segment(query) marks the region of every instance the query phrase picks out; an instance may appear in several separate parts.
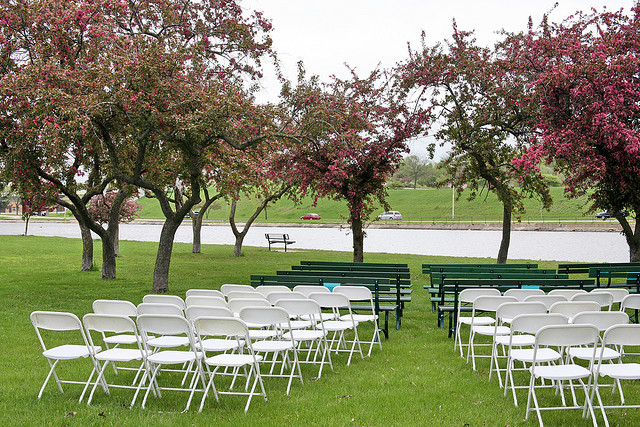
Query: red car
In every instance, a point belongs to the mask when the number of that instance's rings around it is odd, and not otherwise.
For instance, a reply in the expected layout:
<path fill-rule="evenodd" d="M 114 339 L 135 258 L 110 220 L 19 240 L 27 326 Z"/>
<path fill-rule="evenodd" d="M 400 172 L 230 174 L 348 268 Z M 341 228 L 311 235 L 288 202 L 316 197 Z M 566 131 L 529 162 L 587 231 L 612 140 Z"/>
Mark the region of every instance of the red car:
<path fill-rule="evenodd" d="M 306 220 L 320 220 L 321 218 L 322 217 L 318 214 L 314 213 L 309 213 L 304 215 L 299 219 Z"/>

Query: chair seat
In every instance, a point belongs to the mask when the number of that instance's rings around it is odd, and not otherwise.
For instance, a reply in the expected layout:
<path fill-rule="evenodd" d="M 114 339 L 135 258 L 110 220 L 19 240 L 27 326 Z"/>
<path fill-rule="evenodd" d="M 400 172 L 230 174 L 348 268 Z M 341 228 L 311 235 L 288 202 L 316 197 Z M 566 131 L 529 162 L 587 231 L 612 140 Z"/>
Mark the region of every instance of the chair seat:
<path fill-rule="evenodd" d="M 640 378 L 640 364 L 636 363 L 624 363 L 620 364 L 602 364 L 600 367 L 600 376 L 608 376 L 612 378 L 633 380 Z"/>
<path fill-rule="evenodd" d="M 567 353 L 572 357 L 584 360 L 591 360 L 594 355 L 593 348 L 570 347 Z M 611 360 L 620 358 L 621 354 L 617 351 L 609 347 L 605 347 L 602 356 L 602 360 Z M 596 358 L 599 356 L 602 350 L 602 346 L 596 349 Z"/>
<path fill-rule="evenodd" d="M 315 326 L 315 322 L 313 322 L 309 320 L 290 320 L 290 325 L 292 329 L 303 329 L 313 327 Z"/>
<path fill-rule="evenodd" d="M 473 325 L 490 325 L 494 323 L 495 323 L 495 319 L 494 319 L 490 317 L 475 317 L 477 318 L 473 319 L 470 317 L 459 317 L 458 319 L 459 323 L 466 325 L 471 325 L 473 322 Z"/>
<path fill-rule="evenodd" d="M 282 351 L 289 350 L 294 348 L 293 342 L 284 340 L 267 340 L 263 341 L 259 341 L 252 343 L 254 351 L 261 352 L 277 352 Z"/>
<path fill-rule="evenodd" d="M 566 365 L 538 366 L 530 368 L 531 373 L 537 378 L 543 377 L 552 380 L 570 380 L 588 377 L 591 373 L 590 369 L 574 364 L 570 364 Z"/>
<path fill-rule="evenodd" d="M 126 362 L 134 360 L 142 360 L 142 354 L 139 349 L 117 348 L 112 349 L 108 349 L 97 354 L 96 353 L 95 359 L 103 361 Z M 147 352 L 147 357 L 152 353 Z"/>
<path fill-rule="evenodd" d="M 219 354 L 206 359 L 204 361 L 207 365 L 214 366 L 220 366 L 241 367 L 247 365 L 253 364 L 254 359 L 253 356 L 245 354 Z M 259 362 L 263 359 L 261 355 L 255 355 L 255 360 Z"/>
<path fill-rule="evenodd" d="M 50 359 L 69 360 L 75 359 L 81 357 L 85 358 L 89 356 L 89 348 L 85 345 L 79 345 L 67 344 L 56 347 L 47 350 L 42 353 L 45 357 Z M 95 345 L 94 352 L 98 352 L 101 351 L 101 347 Z"/>
<path fill-rule="evenodd" d="M 339 331 L 344 330 L 351 329 L 359 324 L 356 322 L 352 323 L 351 321 L 332 320 L 323 322 L 324 329 L 328 331 Z M 321 326 L 316 326 L 317 328 L 321 328 Z"/>
<path fill-rule="evenodd" d="M 498 335 L 510 335 L 510 328 L 505 326 L 498 326 L 498 327 L 487 325 L 477 325 L 473 324 L 472 327 L 472 332 L 476 334 L 485 335 L 494 335 L 494 331 Z"/>
<path fill-rule="evenodd" d="M 555 350 L 548 348 L 539 348 L 538 351 L 536 360 L 539 362 L 549 362 L 560 359 L 561 357 L 560 353 Z M 534 349 L 511 349 L 511 358 L 519 361 L 532 363 L 533 359 Z"/>
<path fill-rule="evenodd" d="M 189 341 L 188 337 L 176 336 L 160 336 L 147 341 L 148 345 L 154 347 L 163 348 L 174 347 L 187 346 L 189 345 Z"/>
<path fill-rule="evenodd" d="M 512 346 L 516 347 L 533 346 L 535 342 L 535 336 L 527 334 L 514 335 L 511 338 L 509 334 L 505 335 L 500 335 L 496 336 L 495 341 L 498 345 L 503 345 L 507 346 L 511 342 Z"/>
<path fill-rule="evenodd" d="M 360 314 L 353 314 L 353 320 L 357 322 L 374 322 L 378 319 L 378 315 Z M 339 320 L 344 321 L 350 321 L 352 316 L 348 315 L 344 315 L 339 318 Z"/>
<path fill-rule="evenodd" d="M 185 351 L 167 350 L 163 350 L 165 351 L 160 351 L 149 356 L 148 356 L 147 360 L 152 363 L 161 364 L 180 364 L 194 361 L 196 360 L 196 356 L 193 351 Z M 199 353 L 197 357 L 201 358 L 203 354 Z"/>
<path fill-rule="evenodd" d="M 108 344 L 118 344 L 129 345 L 136 344 L 136 339 L 134 335 L 126 334 L 122 334 L 120 335 L 116 335 L 105 337 L 103 341 Z"/>
<path fill-rule="evenodd" d="M 200 348 L 205 351 L 216 352 L 222 352 L 237 349 L 239 346 L 237 340 L 233 339 L 209 338 L 211 339 L 204 339 L 200 344 Z M 244 346 L 244 341 L 240 341 L 240 346 Z"/>
<path fill-rule="evenodd" d="M 272 338 L 277 336 L 277 332 L 273 330 L 255 329 L 249 329 L 249 335 L 252 340 L 260 340 Z"/>
<path fill-rule="evenodd" d="M 292 336 L 295 341 L 311 341 L 319 339 L 323 337 L 324 333 L 320 330 L 307 330 L 302 329 L 298 330 L 294 330 L 286 333 L 282 335 L 282 339 L 290 340 Z"/>
<path fill-rule="evenodd" d="M 328 313 L 324 312 L 319 315 L 321 321 L 333 320 L 336 319 L 336 315 L 332 313 Z M 302 315 L 301 318 L 305 320 L 308 320 L 312 317 L 309 315 Z M 315 319 L 316 317 L 316 321 L 318 316 L 314 316 Z"/>

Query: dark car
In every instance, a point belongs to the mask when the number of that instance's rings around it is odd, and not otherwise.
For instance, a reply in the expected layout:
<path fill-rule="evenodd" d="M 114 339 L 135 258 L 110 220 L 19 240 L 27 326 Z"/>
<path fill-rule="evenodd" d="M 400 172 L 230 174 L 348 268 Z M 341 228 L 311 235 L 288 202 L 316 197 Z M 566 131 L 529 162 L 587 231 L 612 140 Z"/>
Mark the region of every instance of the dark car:
<path fill-rule="evenodd" d="M 304 215 L 299 219 L 304 220 L 320 220 L 321 218 L 321 216 L 319 214 L 315 213 L 309 213 Z"/>
<path fill-rule="evenodd" d="M 605 210 L 605 211 L 597 213 L 595 216 L 596 218 L 605 220 L 606 219 L 611 218 L 614 216 L 607 210 Z M 622 215 L 625 217 L 629 214 L 625 211 L 622 211 Z"/>

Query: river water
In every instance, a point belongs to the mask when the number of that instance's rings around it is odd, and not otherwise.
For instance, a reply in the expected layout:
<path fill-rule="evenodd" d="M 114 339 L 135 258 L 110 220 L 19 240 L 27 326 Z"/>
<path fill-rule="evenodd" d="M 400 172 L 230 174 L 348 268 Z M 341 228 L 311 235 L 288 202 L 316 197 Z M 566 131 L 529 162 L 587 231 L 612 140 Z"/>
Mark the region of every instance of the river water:
<path fill-rule="evenodd" d="M 628 262 L 629 256 L 627 244 L 623 236 L 615 232 L 570 232 L 512 231 L 509 253 L 509 259 L 523 259 L 580 262 Z M 364 244 L 365 253 L 372 252 L 471 257 L 496 257 L 501 237 L 501 231 L 450 230 L 380 229 L 368 229 Z M 251 227 L 244 241 L 245 246 L 267 247 L 265 233 L 287 233 L 296 243 L 289 247 L 293 250 L 312 249 L 352 251 L 351 236 L 348 229 L 331 228 L 281 227 Z M 37 236 L 55 236 L 73 238 L 81 238 L 78 223 L 38 222 L 31 221 L 27 234 Z M 159 241 L 162 224 L 122 224 L 120 230 L 120 240 Z M 229 225 L 205 225 L 202 229 L 202 243 L 232 245 L 235 241 Z M 0 235 L 19 235 L 24 233 L 24 222 L 0 222 Z M 176 242 L 190 243 L 192 239 L 191 224 L 180 226 L 175 238 Z"/>

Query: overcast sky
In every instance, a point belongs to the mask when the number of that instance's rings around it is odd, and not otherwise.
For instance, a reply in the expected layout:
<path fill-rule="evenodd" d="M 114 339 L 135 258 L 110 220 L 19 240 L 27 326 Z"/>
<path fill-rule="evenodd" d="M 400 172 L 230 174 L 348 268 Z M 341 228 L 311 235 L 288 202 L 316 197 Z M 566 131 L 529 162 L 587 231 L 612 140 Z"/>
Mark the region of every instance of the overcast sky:
<path fill-rule="evenodd" d="M 422 30 L 426 33 L 427 43 L 431 45 L 449 38 L 452 32 L 452 20 L 456 20 L 459 30 L 474 30 L 479 44 L 490 45 L 496 40 L 497 30 L 518 31 L 525 29 L 530 15 L 535 23 L 539 23 L 544 13 L 552 10 L 555 0 L 315 0 L 241 0 L 241 6 L 262 11 L 273 23 L 273 47 L 277 51 L 286 76 L 295 81 L 297 61 L 302 60 L 308 73 L 318 75 L 325 80 L 331 75 L 347 77 L 346 63 L 357 69 L 359 75 L 365 75 L 378 66 L 389 68 L 408 57 L 407 42 L 415 49 L 419 48 Z M 601 11 L 605 5 L 610 12 L 622 8 L 628 11 L 633 5 L 635 0 L 557 0 L 558 4 L 550 16 L 552 21 L 559 21 L 579 10 L 589 11 L 592 6 Z M 264 86 L 263 100 L 276 100 L 280 87 L 274 79 L 266 78 Z M 414 154 L 424 154 L 419 147 L 415 147 Z"/>

